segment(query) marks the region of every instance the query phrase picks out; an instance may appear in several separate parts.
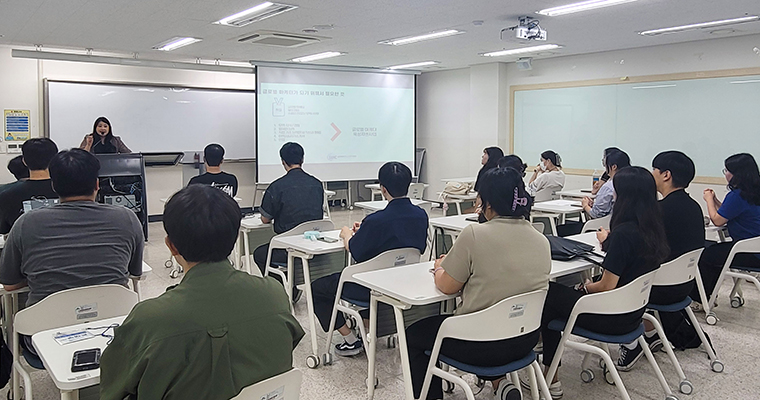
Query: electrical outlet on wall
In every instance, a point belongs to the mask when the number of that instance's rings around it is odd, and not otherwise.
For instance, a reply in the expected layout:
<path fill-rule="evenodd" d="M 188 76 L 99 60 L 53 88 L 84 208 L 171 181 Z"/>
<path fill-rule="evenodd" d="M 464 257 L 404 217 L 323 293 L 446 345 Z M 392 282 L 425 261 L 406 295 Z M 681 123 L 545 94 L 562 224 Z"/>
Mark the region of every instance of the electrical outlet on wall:
<path fill-rule="evenodd" d="M 0 141 L 0 154 L 4 154 L 7 153 L 7 149 L 6 144 L 5 142 Z"/>
<path fill-rule="evenodd" d="M 9 154 L 21 154 L 22 152 L 22 147 L 23 143 L 6 142 L 7 150 L 6 152 Z"/>

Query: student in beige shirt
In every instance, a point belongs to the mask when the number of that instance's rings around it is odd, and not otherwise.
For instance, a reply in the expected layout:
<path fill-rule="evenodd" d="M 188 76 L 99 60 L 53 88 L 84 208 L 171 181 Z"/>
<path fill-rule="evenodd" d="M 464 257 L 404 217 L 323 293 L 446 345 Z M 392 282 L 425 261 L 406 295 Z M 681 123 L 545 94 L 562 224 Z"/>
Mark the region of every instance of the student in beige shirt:
<path fill-rule="evenodd" d="M 536 231 L 528 221 L 532 200 L 526 191 L 521 177 L 517 171 L 511 168 L 497 168 L 484 174 L 479 192 L 481 224 L 472 224 L 463 230 L 448 255 L 436 261 L 433 273 L 436 285 L 442 292 L 452 294 L 461 291 L 461 304 L 455 314 L 460 315 L 483 310 L 508 297 L 540 289 L 547 289 L 551 265 L 550 246 L 548 240 L 540 233 Z M 538 330 L 507 340 L 483 342 L 445 341 L 440 353 L 468 364 L 482 366 L 499 366 L 524 357 L 538 342 L 539 334 Z M 440 326 L 448 316 L 442 315 L 418 321 L 407 329 L 408 344 L 413 386 L 415 397 L 419 397 L 429 360 L 424 351 L 431 351 Z M 498 377 L 480 377 L 492 382 L 495 398 L 501 399 L 503 394 L 516 389 L 506 378 Z M 442 399 L 442 388 L 440 378 L 433 377 L 427 399 Z"/>
<path fill-rule="evenodd" d="M 540 162 L 534 171 L 529 182 L 528 189 L 529 193 L 534 197 L 536 202 L 552 200 L 556 192 L 560 191 L 564 188 L 566 177 L 564 173 L 561 169 L 561 157 L 553 151 L 548 150 L 541 153 Z"/>

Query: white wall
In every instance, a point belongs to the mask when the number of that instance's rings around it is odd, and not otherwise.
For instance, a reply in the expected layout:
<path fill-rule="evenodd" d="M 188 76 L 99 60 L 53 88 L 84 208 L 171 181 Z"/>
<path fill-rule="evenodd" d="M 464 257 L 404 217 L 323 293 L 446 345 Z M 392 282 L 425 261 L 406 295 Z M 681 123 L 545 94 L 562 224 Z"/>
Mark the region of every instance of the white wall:
<path fill-rule="evenodd" d="M 746 36 L 650 47 L 535 60 L 531 71 L 519 71 L 514 63 L 496 63 L 476 66 L 462 70 L 424 73 L 418 79 L 418 147 L 428 147 L 424 171 L 423 180 L 431 184 L 427 197 L 432 199 L 443 186 L 440 178 L 472 175 L 477 172 L 480 152 L 473 148 L 494 140 L 505 150 L 509 148 L 507 135 L 500 128 L 508 125 L 509 86 L 674 73 L 760 67 L 760 57 L 752 49 L 760 46 L 760 35 Z M 726 189 L 720 185 L 694 185 L 688 190 L 702 205 L 701 192 L 705 187 L 712 186 L 721 197 Z M 589 186 L 590 177 L 568 176 L 567 189 Z M 464 121 L 469 119 L 470 135 L 459 125 L 444 121 Z M 519 155 L 530 165 L 535 164 L 539 155 Z M 651 160 L 631 160 L 636 164 L 649 167 Z M 444 151 L 436 151 L 442 141 L 451 143 Z M 467 80 L 478 83 L 479 91 L 467 86 Z M 736 152 L 745 151 L 738 142 Z M 715 155 L 724 159 L 730 154 Z M 486 87 L 498 90 L 496 95 Z M 602 155 L 588 155 L 598 159 Z M 438 125 L 430 120 L 439 120 Z M 493 109 L 498 103 L 498 110 Z"/>
<path fill-rule="evenodd" d="M 43 79 L 86 81 L 124 82 L 186 85 L 200 87 L 242 89 L 251 90 L 255 89 L 255 78 L 253 74 L 249 74 L 123 66 L 57 61 L 20 59 L 11 57 L 11 47 L 0 46 L 0 109 L 27 109 L 31 111 L 32 137 L 39 137 L 43 130 Z M 183 186 L 182 166 L 175 167 L 149 167 L 146 171 L 146 184 L 148 192 L 148 215 L 162 214 L 163 204 L 160 199 L 167 197 Z M 225 168 L 238 176 L 240 186 L 238 196 L 243 198 L 242 206 L 250 206 L 253 201 L 253 185 L 255 181 L 255 167 L 253 163 L 228 163 Z M 0 153 L 0 182 L 10 182 L 14 180 L 5 167 L 6 163 L 16 154 L 4 154 L 4 147 Z M 88 132 L 92 126 L 84 126 L 82 132 Z M 178 151 L 203 149 L 177 149 Z"/>

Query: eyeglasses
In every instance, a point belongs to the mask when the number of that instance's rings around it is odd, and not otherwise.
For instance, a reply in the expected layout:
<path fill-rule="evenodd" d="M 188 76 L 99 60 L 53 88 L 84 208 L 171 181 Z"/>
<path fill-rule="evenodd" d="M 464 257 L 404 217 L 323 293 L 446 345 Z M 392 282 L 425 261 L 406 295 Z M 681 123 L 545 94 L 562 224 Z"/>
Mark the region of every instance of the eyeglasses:
<path fill-rule="evenodd" d="M 114 335 L 112 334 L 108 334 L 109 331 L 113 330 L 121 324 L 115 323 L 108 326 L 98 327 L 86 328 L 87 331 L 102 330 L 102 332 L 100 333 L 95 333 L 94 332 L 95 336 L 101 336 L 109 339 L 108 340 L 107 345 L 110 345 L 113 340 Z"/>

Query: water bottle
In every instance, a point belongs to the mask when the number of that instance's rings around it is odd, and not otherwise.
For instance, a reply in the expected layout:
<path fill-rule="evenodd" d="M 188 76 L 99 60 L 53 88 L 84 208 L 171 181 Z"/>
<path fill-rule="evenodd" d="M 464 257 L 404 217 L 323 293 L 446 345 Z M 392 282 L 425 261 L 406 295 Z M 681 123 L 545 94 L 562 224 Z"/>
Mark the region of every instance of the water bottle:
<path fill-rule="evenodd" d="M 601 179 L 602 173 L 595 169 L 593 172 L 592 177 L 592 187 Z"/>

